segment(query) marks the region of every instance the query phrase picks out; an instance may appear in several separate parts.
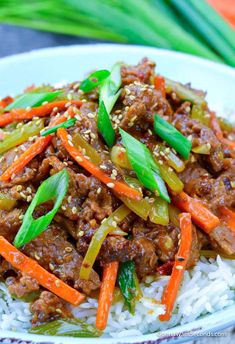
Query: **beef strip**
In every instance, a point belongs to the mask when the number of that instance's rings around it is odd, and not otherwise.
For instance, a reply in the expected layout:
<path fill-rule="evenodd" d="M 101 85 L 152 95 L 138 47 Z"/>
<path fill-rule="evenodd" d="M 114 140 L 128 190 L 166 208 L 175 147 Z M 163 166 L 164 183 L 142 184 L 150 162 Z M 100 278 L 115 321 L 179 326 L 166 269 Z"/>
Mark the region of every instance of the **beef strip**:
<path fill-rule="evenodd" d="M 22 221 L 20 218 L 23 213 L 22 209 L 20 209 L 14 208 L 14 209 L 8 212 L 0 209 L 0 235 L 4 236 L 8 241 L 12 242 L 15 236 L 21 225 Z"/>
<path fill-rule="evenodd" d="M 143 58 L 140 62 L 140 63 L 135 66 L 131 65 L 122 65 L 121 71 L 122 81 L 123 85 L 127 85 L 134 82 L 134 81 L 138 81 L 142 82 L 146 84 L 150 84 L 153 80 L 154 75 L 155 63 L 147 58 Z"/>
<path fill-rule="evenodd" d="M 62 280 L 76 289 L 81 290 L 87 294 L 89 294 L 92 290 L 96 290 L 100 285 L 99 275 L 93 269 L 88 280 L 82 280 L 78 277 L 83 259 L 78 253 L 70 242 L 68 242 L 66 232 L 61 227 L 54 225 L 50 225 L 46 231 L 30 242 L 22 247 L 22 251 L 28 256 L 37 260 L 39 264 L 47 270 L 52 272 Z"/>
<path fill-rule="evenodd" d="M 59 318 L 67 318 L 72 317 L 72 315 L 66 303 L 58 297 L 50 292 L 46 291 L 43 291 L 40 296 L 40 298 L 33 303 L 32 304 L 30 308 L 31 311 L 33 315 L 32 322 L 33 326 L 35 326 L 55 320 Z"/>
<path fill-rule="evenodd" d="M 29 276 L 25 275 L 23 275 L 18 278 L 14 277 L 8 277 L 6 280 L 6 284 L 10 293 L 17 296 L 19 298 L 23 298 L 29 294 L 36 291 L 39 291 L 39 285 L 37 281 L 33 278 Z"/>
<path fill-rule="evenodd" d="M 221 221 L 220 225 L 214 229 L 209 233 L 210 240 L 212 245 L 216 250 L 229 255 L 234 254 L 235 254 L 235 233 L 234 229 L 229 228 L 226 224 Z"/>

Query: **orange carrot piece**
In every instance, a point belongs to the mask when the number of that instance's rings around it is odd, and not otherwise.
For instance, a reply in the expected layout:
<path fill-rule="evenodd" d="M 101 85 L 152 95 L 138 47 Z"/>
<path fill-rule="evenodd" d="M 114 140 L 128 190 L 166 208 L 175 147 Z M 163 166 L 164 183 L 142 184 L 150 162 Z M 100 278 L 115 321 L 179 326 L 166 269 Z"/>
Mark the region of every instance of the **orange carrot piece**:
<path fill-rule="evenodd" d="M 209 209 L 207 209 L 205 205 L 199 200 L 191 197 L 184 192 L 179 193 L 181 194 L 174 195 L 173 194 L 172 199 L 176 206 L 183 211 L 190 213 L 194 222 L 207 233 L 210 233 L 215 227 L 219 225 L 220 221 L 218 217 L 213 214 Z"/>
<path fill-rule="evenodd" d="M 170 320 L 171 315 L 180 286 L 189 257 L 192 243 L 192 228 L 191 215 L 188 213 L 182 213 L 179 215 L 181 234 L 181 239 L 179 249 L 175 258 L 175 261 L 170 279 L 163 293 L 161 304 L 165 305 L 165 314 L 159 316 L 160 321 L 166 321 Z"/>
<path fill-rule="evenodd" d="M 11 179 L 12 176 L 20 171 L 36 156 L 42 152 L 43 152 L 50 142 L 52 138 L 52 135 L 48 135 L 48 136 L 36 138 L 38 139 L 15 161 L 13 163 L 0 177 L 0 181 L 6 182 Z M 67 120 L 69 118 L 64 114 L 59 117 L 53 117 L 49 126 L 50 127 L 52 127 L 61 123 Z M 74 111 L 73 113 L 72 108 L 68 108 L 68 113 L 70 118 L 74 116 Z"/>
<path fill-rule="evenodd" d="M 60 128 L 56 131 L 59 138 L 60 138 L 63 145 L 68 152 L 74 159 L 76 162 L 93 175 L 98 179 L 104 183 L 113 190 L 117 192 L 118 194 L 123 195 L 136 200 L 140 200 L 142 198 L 142 194 L 137 190 L 132 188 L 124 183 L 111 178 L 98 167 L 93 163 L 86 158 L 84 156 L 72 143 L 69 139 L 67 132 L 64 128 Z"/>
<path fill-rule="evenodd" d="M 0 236 L 0 255 L 6 259 L 12 266 L 24 273 L 37 280 L 40 285 L 49 290 L 66 301 L 76 306 L 80 304 L 84 300 L 85 296 L 76 290 L 72 288 L 52 274 L 40 266 L 37 262 L 26 256 L 17 249 L 7 241 L 4 237 Z"/>
<path fill-rule="evenodd" d="M 228 226 L 230 228 L 234 231 L 235 231 L 235 212 L 234 212 L 226 207 L 222 206 L 221 208 L 220 206 L 220 211 L 223 216 L 222 218 Z"/>
<path fill-rule="evenodd" d="M 215 113 L 211 113 L 211 120 L 210 118 L 211 127 L 213 131 L 218 139 L 219 140 L 223 143 L 227 145 L 232 149 L 235 149 L 235 142 L 230 140 L 226 138 L 224 138 L 223 133 L 221 129 L 218 121 L 216 117 Z"/>
<path fill-rule="evenodd" d="M 98 303 L 98 306 L 96 320 L 96 328 L 100 330 L 104 330 L 106 328 L 109 312 L 111 306 L 113 295 L 114 290 L 117 277 L 118 267 L 119 266 L 118 262 L 111 262 L 104 267 L 102 283 L 101 285 Z"/>
<path fill-rule="evenodd" d="M 65 110 L 67 106 L 71 105 L 75 105 L 79 107 L 83 104 L 81 103 L 83 102 L 74 100 L 69 101 L 61 100 L 62 101 L 57 101 L 53 102 L 37 107 L 35 107 L 29 110 L 23 109 L 14 109 L 7 113 L 1 115 L 0 118 L 0 127 L 2 127 L 15 121 L 28 120 L 29 120 L 35 117 L 43 117 L 48 115 L 54 110 L 52 109 L 56 109 L 56 111 L 60 111 Z"/>
<path fill-rule="evenodd" d="M 165 81 L 164 77 L 160 76 L 161 75 L 156 75 L 154 78 L 154 86 L 156 90 L 159 90 L 164 98 L 166 97 Z"/>
<path fill-rule="evenodd" d="M 13 102 L 14 99 L 12 97 L 8 96 L 0 100 L 0 108 L 4 108 L 9 105 L 9 104 Z"/>

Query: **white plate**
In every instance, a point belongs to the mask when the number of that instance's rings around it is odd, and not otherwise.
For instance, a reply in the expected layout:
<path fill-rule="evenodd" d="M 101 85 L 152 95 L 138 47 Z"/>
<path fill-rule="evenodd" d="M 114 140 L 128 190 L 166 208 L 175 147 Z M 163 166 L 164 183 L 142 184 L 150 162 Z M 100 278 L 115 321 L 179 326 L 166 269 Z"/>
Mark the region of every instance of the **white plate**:
<path fill-rule="evenodd" d="M 20 92 L 26 87 L 32 84 L 39 85 L 43 83 L 57 83 L 63 81 L 72 81 L 81 79 L 88 71 L 98 68 L 108 68 L 117 61 L 124 61 L 132 64 L 138 62 L 142 57 L 146 56 L 157 62 L 157 72 L 171 78 L 185 83 L 191 82 L 193 87 L 208 91 L 207 98 L 210 108 L 217 111 L 219 115 L 224 116 L 235 122 L 235 69 L 186 54 L 146 47 L 104 44 L 85 45 L 44 49 L 0 59 L 0 98 L 10 94 L 14 95 Z M 160 338 L 157 333 L 143 336 L 119 339 L 81 339 L 41 336 L 1 331 L 0 343 L 3 343 L 4 338 L 12 338 L 11 343 L 23 343 L 19 340 L 27 340 L 27 343 L 38 342 L 46 344 L 59 343 L 95 344 L 98 340 L 99 344 L 149 343 L 147 344 L 181 342 L 198 338 L 194 336 L 203 332 L 218 331 L 235 324 L 235 305 L 222 311 L 204 317 L 189 324 L 166 331 Z M 178 336 L 179 333 L 192 331 L 192 336 Z M 168 337 L 171 333 L 175 334 L 174 338 Z"/>

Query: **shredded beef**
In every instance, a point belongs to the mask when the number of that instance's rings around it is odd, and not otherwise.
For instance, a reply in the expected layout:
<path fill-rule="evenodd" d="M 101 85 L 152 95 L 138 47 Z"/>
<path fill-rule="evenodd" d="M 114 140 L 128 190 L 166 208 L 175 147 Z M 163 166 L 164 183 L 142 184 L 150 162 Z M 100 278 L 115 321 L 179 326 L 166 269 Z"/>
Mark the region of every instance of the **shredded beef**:
<path fill-rule="evenodd" d="M 39 285 L 36 280 L 29 276 L 25 275 L 24 275 L 19 278 L 13 277 L 9 277 L 6 279 L 6 283 L 8 287 L 9 292 L 19 298 L 23 298 L 29 294 L 31 293 L 39 290 Z"/>
<path fill-rule="evenodd" d="M 146 58 L 143 58 L 141 62 L 135 66 L 129 65 L 123 65 L 121 69 L 122 78 L 122 82 L 124 85 L 132 83 L 135 81 L 139 81 L 144 83 L 147 84 L 151 83 L 152 80 L 154 76 L 154 73 L 155 63 Z"/>

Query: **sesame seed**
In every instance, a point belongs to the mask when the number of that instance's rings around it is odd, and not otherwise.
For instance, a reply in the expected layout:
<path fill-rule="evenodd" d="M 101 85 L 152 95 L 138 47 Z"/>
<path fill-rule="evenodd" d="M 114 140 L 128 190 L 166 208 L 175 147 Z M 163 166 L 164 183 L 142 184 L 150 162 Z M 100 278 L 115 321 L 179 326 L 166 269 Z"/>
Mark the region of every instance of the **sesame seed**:
<path fill-rule="evenodd" d="M 96 135 L 94 133 L 90 133 L 90 137 L 93 139 L 96 139 Z"/>
<path fill-rule="evenodd" d="M 107 183 L 107 186 L 110 188 L 114 188 L 115 184 L 113 183 Z"/>
<path fill-rule="evenodd" d="M 150 129 L 148 129 L 148 132 L 151 136 L 152 134 L 152 130 Z"/>
<path fill-rule="evenodd" d="M 95 114 L 91 113 L 89 113 L 86 115 L 90 118 L 95 118 Z"/>
<path fill-rule="evenodd" d="M 73 247 L 65 247 L 65 251 L 68 253 L 71 253 L 73 249 L 71 248 Z"/>
<path fill-rule="evenodd" d="M 136 97 L 134 95 L 130 95 L 129 98 L 131 100 L 135 100 Z"/>
<path fill-rule="evenodd" d="M 40 258 L 36 252 L 35 251 L 34 256 L 36 260 L 40 260 Z"/>
<path fill-rule="evenodd" d="M 55 282 L 56 287 L 59 288 L 60 286 L 60 282 L 61 281 L 57 280 Z"/>
<path fill-rule="evenodd" d="M 21 221 L 24 217 L 24 215 L 22 213 L 20 216 L 19 214 L 19 218 Z"/>
<path fill-rule="evenodd" d="M 113 175 L 117 176 L 118 174 L 117 170 L 113 169 L 112 172 Z"/>
<path fill-rule="evenodd" d="M 182 270 L 183 268 L 183 266 L 179 265 L 177 265 L 176 268 L 178 270 Z"/>
<path fill-rule="evenodd" d="M 56 312 L 60 314 L 62 314 L 62 310 L 58 308 L 56 308 Z"/>
<path fill-rule="evenodd" d="M 53 110 L 55 112 L 59 111 L 58 110 L 58 107 L 54 107 Z"/>
<path fill-rule="evenodd" d="M 20 192 L 20 196 L 25 199 L 28 197 L 22 192 Z"/>
<path fill-rule="evenodd" d="M 77 210 L 77 208 L 75 207 L 72 208 L 72 213 L 75 214 L 76 214 Z"/>
<path fill-rule="evenodd" d="M 68 144 L 73 147 L 73 143 L 69 140 L 68 139 Z"/>
<path fill-rule="evenodd" d="M 26 198 L 27 202 L 30 202 L 32 200 L 32 196 L 28 195 L 30 196 L 27 196 L 27 200 Z"/>
<path fill-rule="evenodd" d="M 52 272 L 55 268 L 53 264 L 51 263 L 49 263 L 49 267 L 51 271 L 52 269 Z"/>
<path fill-rule="evenodd" d="M 190 135 L 187 137 L 189 141 L 192 141 L 193 138 L 192 135 Z"/>
<path fill-rule="evenodd" d="M 65 107 L 68 107 L 72 105 L 71 102 L 67 102 L 65 105 Z"/>
<path fill-rule="evenodd" d="M 78 236 L 81 237 L 84 235 L 84 231 L 79 231 Z"/>
<path fill-rule="evenodd" d="M 128 88 L 125 88 L 125 91 L 128 96 L 131 92 Z"/>
<path fill-rule="evenodd" d="M 102 189 L 101 188 L 100 186 L 97 190 L 97 194 L 100 194 Z"/>
<path fill-rule="evenodd" d="M 116 227 L 117 226 L 117 222 L 116 221 L 112 221 L 112 226 Z"/>
<path fill-rule="evenodd" d="M 66 206 L 62 206 L 61 209 L 65 211 L 66 210 Z"/>
<path fill-rule="evenodd" d="M 18 156 L 17 154 L 14 158 L 14 161 L 18 160 Z"/>
<path fill-rule="evenodd" d="M 84 160 L 79 156 L 77 156 L 76 159 L 76 161 L 81 162 Z"/>
<path fill-rule="evenodd" d="M 106 169 L 108 168 L 104 165 L 100 165 L 100 168 L 105 170 Z"/>
<path fill-rule="evenodd" d="M 17 191 L 21 191 L 22 189 L 22 185 L 17 185 L 16 188 Z"/>
<path fill-rule="evenodd" d="M 77 114 L 76 116 L 75 114 L 75 118 L 79 121 L 81 121 L 81 116 Z"/>

